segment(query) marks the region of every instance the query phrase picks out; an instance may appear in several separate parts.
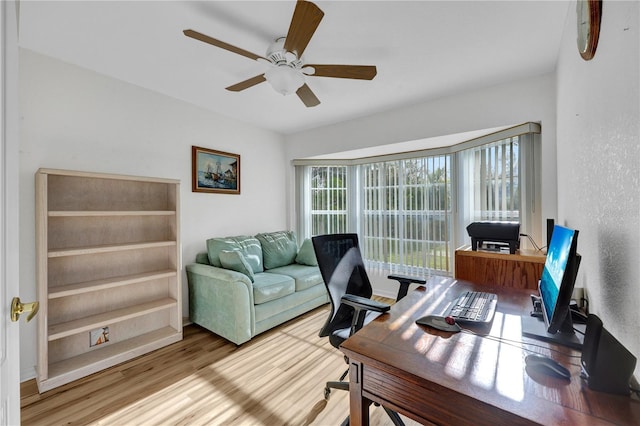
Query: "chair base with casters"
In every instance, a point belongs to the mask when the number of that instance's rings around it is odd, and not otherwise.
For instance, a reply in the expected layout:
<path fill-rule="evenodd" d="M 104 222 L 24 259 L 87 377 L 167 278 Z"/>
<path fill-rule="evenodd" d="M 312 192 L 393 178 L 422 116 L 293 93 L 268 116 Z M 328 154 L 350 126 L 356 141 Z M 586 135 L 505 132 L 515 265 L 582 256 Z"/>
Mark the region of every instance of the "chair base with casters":
<path fill-rule="evenodd" d="M 343 390 L 348 391 L 349 389 L 349 382 L 344 381 L 350 371 L 347 369 L 342 375 L 338 381 L 331 381 L 327 382 L 324 392 L 324 398 L 328 401 L 331 393 L 331 389 Z M 348 358 L 345 357 L 345 362 L 349 363 L 348 362 Z"/>
<path fill-rule="evenodd" d="M 358 238 L 356 234 L 333 234 L 317 236 L 312 238 L 318 264 L 330 297 L 331 305 L 331 313 L 320 333 L 320 337 L 329 337 L 330 343 L 335 347 L 339 349 L 341 343 L 369 322 L 390 309 L 389 305 L 371 299 L 372 293 L 372 288 L 364 267 L 358 244 Z M 398 275 L 388 275 L 389 279 L 398 281 L 399 285 L 397 301 L 407 295 L 410 284 L 426 284 L 426 280 L 421 278 Z M 328 401 L 332 389 L 349 391 L 349 383 L 345 380 L 349 372 L 348 368 L 342 375 L 338 381 L 327 381 L 324 391 L 324 397 Z M 383 406 L 385 411 L 395 425 L 404 425 L 398 413 Z M 341 424 L 349 425 L 349 417 Z M 345 356 L 345 363 L 349 364 L 349 359 Z"/>
<path fill-rule="evenodd" d="M 349 336 L 356 332 L 366 324 L 390 309 L 389 305 L 369 299 L 349 294 L 345 294 L 341 299 L 341 303 L 353 307 L 355 312 L 353 318 L 353 322 L 349 330 Z M 349 372 L 348 368 L 341 376 L 339 381 L 330 381 L 326 383 L 324 394 L 324 398 L 328 401 L 332 389 L 349 391 L 349 382 L 345 380 Z M 399 426 L 405 425 L 398 413 L 383 406 L 382 407 L 385 411 L 392 421 L 394 425 Z M 330 338 L 331 344 L 337 348 L 347 338 Z M 341 425 L 345 426 L 349 425 L 349 415 Z M 349 365 L 349 358 L 344 356 L 345 363 Z M 420 284 L 423 280 L 415 278 L 415 282 Z M 374 403 L 375 406 L 381 406 L 377 403 Z M 403 297 L 407 294 L 405 289 Z M 400 288 L 400 292 L 404 290 Z"/>

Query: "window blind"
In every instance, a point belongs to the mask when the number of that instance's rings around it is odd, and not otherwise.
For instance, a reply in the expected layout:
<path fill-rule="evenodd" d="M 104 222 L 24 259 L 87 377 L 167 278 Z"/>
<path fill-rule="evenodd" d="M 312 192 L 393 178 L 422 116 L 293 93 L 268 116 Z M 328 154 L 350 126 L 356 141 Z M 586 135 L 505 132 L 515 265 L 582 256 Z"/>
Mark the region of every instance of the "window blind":
<path fill-rule="evenodd" d="M 311 197 L 310 203 L 311 235 L 317 235 L 347 232 L 347 166 L 320 166 L 309 168 L 310 176 L 310 181 L 309 190 Z"/>
<path fill-rule="evenodd" d="M 428 275 L 432 273 L 450 276 L 453 272 L 452 252 L 468 238 L 465 229 L 469 223 L 479 220 L 497 220 L 520 221 L 522 232 L 529 232 L 537 195 L 536 180 L 539 176 L 534 156 L 534 133 L 539 133 L 540 127 L 535 122 L 522 125 L 446 148 L 350 160 L 296 160 L 299 190 L 299 230 L 303 237 L 329 233 L 355 232 L 359 234 L 362 252 L 369 272 L 382 274 L 393 273 L 412 275 Z"/>
<path fill-rule="evenodd" d="M 376 163 L 359 166 L 358 171 L 362 182 L 363 208 L 360 216 L 359 227 L 363 255 L 372 271 L 408 274 L 422 273 L 426 270 L 433 270 L 447 273 L 450 268 L 449 239 L 452 213 L 451 204 L 450 154 L 395 161 Z"/>

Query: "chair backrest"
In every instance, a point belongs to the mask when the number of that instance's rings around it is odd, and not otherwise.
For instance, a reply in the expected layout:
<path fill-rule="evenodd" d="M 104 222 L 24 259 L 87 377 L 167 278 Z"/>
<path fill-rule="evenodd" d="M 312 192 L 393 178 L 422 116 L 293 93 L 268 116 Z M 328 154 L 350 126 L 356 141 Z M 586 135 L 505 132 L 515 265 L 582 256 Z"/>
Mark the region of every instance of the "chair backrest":
<path fill-rule="evenodd" d="M 320 332 L 320 336 L 328 336 L 335 330 L 350 327 L 354 312 L 354 308 L 341 304 L 341 299 L 344 294 L 350 294 L 370 298 L 372 294 L 372 288 L 364 266 L 359 247 L 357 234 L 332 234 L 313 237 L 312 240 L 319 268 L 330 297 L 331 307 L 331 313 Z"/>

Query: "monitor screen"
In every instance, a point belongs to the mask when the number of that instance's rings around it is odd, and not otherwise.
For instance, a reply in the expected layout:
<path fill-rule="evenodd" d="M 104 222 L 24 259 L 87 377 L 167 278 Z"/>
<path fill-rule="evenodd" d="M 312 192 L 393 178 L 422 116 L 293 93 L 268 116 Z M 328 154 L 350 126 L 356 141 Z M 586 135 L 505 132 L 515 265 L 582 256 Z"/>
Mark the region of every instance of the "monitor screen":
<path fill-rule="evenodd" d="M 581 258 L 577 251 L 577 245 L 578 231 L 556 225 L 554 225 L 541 278 L 539 282 L 539 289 L 543 320 L 532 317 L 523 317 L 523 334 L 532 337 L 554 342 L 576 348 L 581 348 L 583 338 L 575 334 L 570 309 L 571 298 Z"/>
<path fill-rule="evenodd" d="M 545 264 L 539 286 L 540 295 L 543 309 L 543 316 L 549 333 L 564 332 L 573 332 L 569 308 L 572 293 L 579 264 L 579 257 L 576 252 L 578 231 L 555 225 L 553 231 L 547 253 Z"/>

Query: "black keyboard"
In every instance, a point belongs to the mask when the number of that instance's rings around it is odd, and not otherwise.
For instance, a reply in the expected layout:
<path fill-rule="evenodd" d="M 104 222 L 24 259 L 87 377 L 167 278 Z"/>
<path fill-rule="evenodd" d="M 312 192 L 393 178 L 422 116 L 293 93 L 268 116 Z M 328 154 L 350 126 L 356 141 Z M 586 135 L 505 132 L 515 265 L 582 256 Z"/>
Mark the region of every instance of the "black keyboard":
<path fill-rule="evenodd" d="M 492 321 L 496 309 L 497 301 L 497 294 L 475 291 L 465 291 L 459 295 L 457 299 L 453 301 L 448 313 L 446 316 L 451 316 L 458 322 L 477 322 L 486 323 Z"/>

